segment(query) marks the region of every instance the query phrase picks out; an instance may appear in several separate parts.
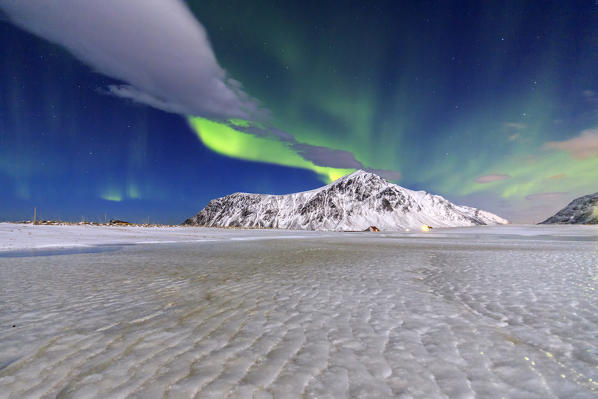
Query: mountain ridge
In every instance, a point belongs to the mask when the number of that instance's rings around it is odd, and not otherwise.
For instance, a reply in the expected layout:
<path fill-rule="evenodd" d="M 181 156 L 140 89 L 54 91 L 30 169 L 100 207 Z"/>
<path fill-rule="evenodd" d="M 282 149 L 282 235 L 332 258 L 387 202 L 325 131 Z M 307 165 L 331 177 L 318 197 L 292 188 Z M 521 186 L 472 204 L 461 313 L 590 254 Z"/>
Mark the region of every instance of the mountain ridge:
<path fill-rule="evenodd" d="M 400 230 L 418 228 L 425 224 L 434 227 L 448 227 L 490 224 L 504 224 L 509 222 L 489 212 L 470 207 L 455 205 L 440 196 L 430 194 L 424 191 L 413 191 L 389 182 L 375 174 L 359 170 L 325 186 L 311 190 L 290 194 L 278 195 L 243 193 L 235 193 L 212 200 L 196 215 L 186 220 L 183 224 L 216 227 L 227 227 L 274 228 L 308 230 L 351 231 L 359 231 L 375 226 L 381 230 Z"/>

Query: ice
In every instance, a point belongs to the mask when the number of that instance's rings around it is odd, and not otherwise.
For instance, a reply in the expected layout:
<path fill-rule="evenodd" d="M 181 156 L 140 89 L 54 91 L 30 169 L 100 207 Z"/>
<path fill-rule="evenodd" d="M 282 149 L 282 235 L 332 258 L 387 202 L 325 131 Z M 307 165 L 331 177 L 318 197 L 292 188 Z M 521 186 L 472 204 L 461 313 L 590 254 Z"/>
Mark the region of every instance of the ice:
<path fill-rule="evenodd" d="M 164 397 L 275 397 L 376 397 L 433 398 L 437 397 L 586 398 L 598 397 L 598 226 L 502 226 L 434 230 L 429 233 L 333 233 L 175 228 L 161 230 L 75 226 L 28 226 L 0 224 L 0 240 L 5 250 L 0 257 L 0 397 L 128 397 L 141 398 Z M 114 250 L 80 253 L 74 248 L 29 257 L 21 251 L 42 245 L 59 245 L 63 242 L 82 245 L 111 244 Z M 15 235 L 9 250 L 4 239 L 11 228 Z"/>

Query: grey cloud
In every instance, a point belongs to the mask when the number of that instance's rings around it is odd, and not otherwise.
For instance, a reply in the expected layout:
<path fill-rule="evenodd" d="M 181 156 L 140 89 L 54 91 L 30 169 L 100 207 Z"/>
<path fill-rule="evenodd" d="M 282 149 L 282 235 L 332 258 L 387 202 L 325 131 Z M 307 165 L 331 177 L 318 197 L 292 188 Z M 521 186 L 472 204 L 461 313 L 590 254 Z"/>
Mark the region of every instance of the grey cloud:
<path fill-rule="evenodd" d="M 100 73 L 127 83 L 121 86 L 112 86 L 107 89 L 113 94 L 171 112 L 207 117 L 216 119 L 256 117 L 261 114 L 257 102 L 244 93 L 239 83 L 227 77 L 226 72 L 219 66 L 204 29 L 181 0 L 103 0 L 99 1 L 67 0 L 46 1 L 42 0 L 0 0 L 0 15 L 3 11 L 14 24 L 41 37 L 66 48 L 74 55 Z"/>
<path fill-rule="evenodd" d="M 269 127 L 265 128 L 253 125 L 247 127 L 239 126 L 229 123 L 229 126 L 238 131 L 244 132 L 259 137 L 270 138 L 274 138 L 285 142 L 296 143 L 294 137 L 288 133 L 282 130 L 274 128 Z"/>
<path fill-rule="evenodd" d="M 363 164 L 356 160 L 353 154 L 348 151 L 332 149 L 325 147 L 297 143 L 292 146 L 299 154 L 316 165 L 349 169 L 364 169 Z"/>
<path fill-rule="evenodd" d="M 5 14 L 16 25 L 43 38 L 66 48 L 75 56 L 98 72 L 124 82 L 118 85 L 110 85 L 100 91 L 173 113 L 198 116 L 222 121 L 233 118 L 256 120 L 267 123 L 269 112 L 259 107 L 259 103 L 244 92 L 240 83 L 228 77 L 224 69 L 219 66 L 204 29 L 181 0 L 53 0 L 0 0 L 0 15 Z M 233 126 L 237 130 L 262 137 L 271 137 L 287 143 L 316 165 L 341 168 L 367 169 L 350 152 L 297 143 L 293 136 L 281 130 L 270 127 L 261 128 L 254 125 L 247 127 Z M 317 116 L 329 125 L 343 128 L 326 114 L 312 110 L 311 114 Z M 382 175 L 397 177 L 397 171 L 376 171 Z"/>
<path fill-rule="evenodd" d="M 365 169 L 366 171 L 374 173 L 382 177 L 387 180 L 393 181 L 397 181 L 401 179 L 402 175 L 400 172 L 395 171 L 391 170 L 375 169 Z"/>
<path fill-rule="evenodd" d="M 274 128 L 265 128 L 253 125 L 246 127 L 230 125 L 236 130 L 251 134 L 260 137 L 271 137 L 287 143 L 301 156 L 305 159 L 319 166 L 347 169 L 360 169 L 377 174 L 385 179 L 393 181 L 397 181 L 402 177 L 401 173 L 393 170 L 373 169 L 365 167 L 361 162 L 356 159 L 353 153 L 349 151 L 333 149 L 321 146 L 318 146 L 297 142 L 293 136 L 281 130 Z"/>
<path fill-rule="evenodd" d="M 167 100 L 154 97 L 147 93 L 139 90 L 132 86 L 128 85 L 109 85 L 107 91 L 101 89 L 100 92 L 131 100 L 133 102 L 147 105 L 168 112 L 180 114 L 184 114 L 188 113 L 188 109 L 179 104 L 168 102 Z"/>
<path fill-rule="evenodd" d="M 319 166 L 326 166 L 347 169 L 361 169 L 378 175 L 390 181 L 397 181 L 401 179 L 402 175 L 401 173 L 393 170 L 375 169 L 365 167 L 362 163 L 357 160 L 352 153 L 348 151 L 332 149 L 325 147 L 296 143 L 292 146 L 301 156 Z"/>

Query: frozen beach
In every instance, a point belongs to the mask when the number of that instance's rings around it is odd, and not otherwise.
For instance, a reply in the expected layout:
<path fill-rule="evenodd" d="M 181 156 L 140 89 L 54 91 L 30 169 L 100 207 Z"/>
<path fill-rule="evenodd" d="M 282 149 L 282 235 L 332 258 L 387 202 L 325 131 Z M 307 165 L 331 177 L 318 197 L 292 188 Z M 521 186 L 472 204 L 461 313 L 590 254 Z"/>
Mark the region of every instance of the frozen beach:
<path fill-rule="evenodd" d="M 402 233 L 346 233 L 263 230 L 230 230 L 183 227 L 160 228 L 89 226 L 37 226 L 0 223 L 0 398 L 72 397 L 205 398 L 344 398 L 448 398 L 593 398 L 598 396 L 598 226 L 515 226 L 477 227 Z"/>

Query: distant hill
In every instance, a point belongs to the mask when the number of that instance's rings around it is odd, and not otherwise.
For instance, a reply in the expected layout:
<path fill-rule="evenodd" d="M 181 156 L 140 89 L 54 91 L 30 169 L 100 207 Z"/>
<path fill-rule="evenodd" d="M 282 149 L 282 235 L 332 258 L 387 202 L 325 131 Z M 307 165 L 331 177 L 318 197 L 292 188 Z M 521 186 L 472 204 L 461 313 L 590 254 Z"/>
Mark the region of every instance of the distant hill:
<path fill-rule="evenodd" d="M 562 209 L 553 216 L 540 223 L 541 224 L 598 224 L 598 192 L 596 193 L 580 197 L 569 203 L 566 207 Z"/>

